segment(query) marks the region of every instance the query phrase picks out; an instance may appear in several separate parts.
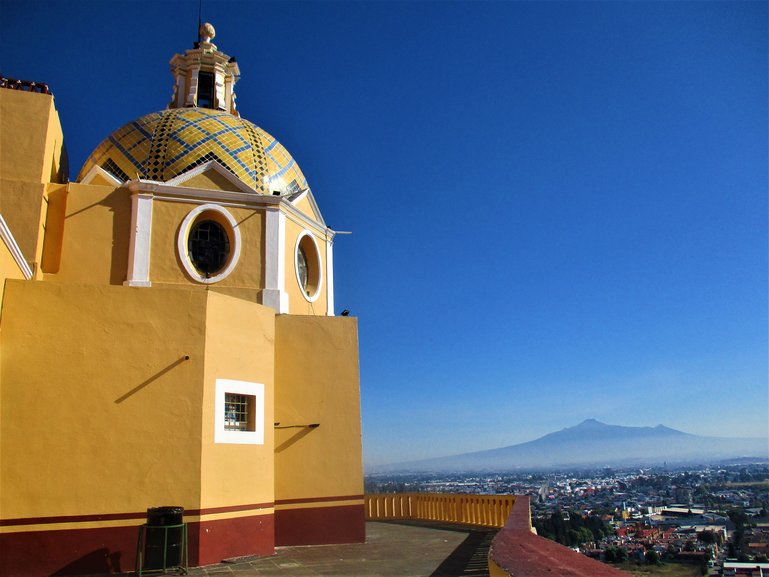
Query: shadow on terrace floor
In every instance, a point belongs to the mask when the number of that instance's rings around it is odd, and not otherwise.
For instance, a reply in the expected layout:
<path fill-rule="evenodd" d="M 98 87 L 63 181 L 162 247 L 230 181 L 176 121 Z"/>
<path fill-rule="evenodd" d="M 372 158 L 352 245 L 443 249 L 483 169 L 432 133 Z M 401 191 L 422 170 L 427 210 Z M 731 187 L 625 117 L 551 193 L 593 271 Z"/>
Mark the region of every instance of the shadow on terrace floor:
<path fill-rule="evenodd" d="M 496 531 L 480 531 L 454 526 L 413 523 L 369 522 L 366 525 L 367 536 L 365 544 L 334 545 L 305 547 L 279 547 L 273 557 L 247 559 L 236 563 L 224 563 L 190 570 L 190 574 L 199 576 L 208 575 L 242 577 L 488 577 L 487 557 L 489 545 Z"/>

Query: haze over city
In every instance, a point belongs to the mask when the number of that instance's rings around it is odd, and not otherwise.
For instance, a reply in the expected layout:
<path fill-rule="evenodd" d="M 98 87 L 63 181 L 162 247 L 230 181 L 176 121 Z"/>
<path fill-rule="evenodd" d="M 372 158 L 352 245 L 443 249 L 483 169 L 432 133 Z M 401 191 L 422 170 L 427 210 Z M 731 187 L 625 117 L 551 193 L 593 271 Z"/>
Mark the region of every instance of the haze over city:
<path fill-rule="evenodd" d="M 202 17 L 216 26 L 215 44 L 239 62 L 238 110 L 284 144 L 301 167 L 331 229 L 353 233 L 337 237 L 334 247 L 336 306 L 359 318 L 364 460 L 371 465 L 461 453 L 521 443 L 589 419 L 630 426 L 663 425 L 706 436 L 765 437 L 769 434 L 767 335 L 767 2 L 218 2 L 204 1 Z M 100 140 L 121 124 L 167 105 L 173 88 L 167 60 L 197 38 L 198 2 L 1 1 L 0 65 L 3 75 L 48 83 L 53 93 L 67 140 L 71 179 Z"/>

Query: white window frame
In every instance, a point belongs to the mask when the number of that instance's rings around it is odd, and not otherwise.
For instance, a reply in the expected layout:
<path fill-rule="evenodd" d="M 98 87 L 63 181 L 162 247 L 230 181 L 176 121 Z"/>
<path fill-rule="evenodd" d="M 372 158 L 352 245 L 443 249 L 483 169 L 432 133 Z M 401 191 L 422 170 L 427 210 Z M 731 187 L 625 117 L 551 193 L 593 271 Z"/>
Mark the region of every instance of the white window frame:
<path fill-rule="evenodd" d="M 251 444 L 264 445 L 265 425 L 264 384 L 230 379 L 216 379 L 214 408 L 215 416 L 214 423 L 215 429 L 214 442 L 218 444 Z M 225 399 L 227 393 L 245 395 L 254 397 L 254 431 L 225 430 L 225 410 L 226 406 Z"/>
<path fill-rule="evenodd" d="M 240 232 L 235 219 L 227 210 L 217 204 L 203 204 L 190 211 L 181 224 L 177 239 L 177 250 L 179 258 L 185 270 L 192 280 L 205 284 L 213 284 L 226 278 L 236 266 L 241 252 L 241 241 Z M 224 217 L 232 233 L 231 254 L 227 264 L 222 271 L 215 275 L 207 278 L 198 271 L 190 259 L 188 252 L 188 240 L 191 229 L 197 218 L 204 212 L 216 212 Z"/>
<path fill-rule="evenodd" d="M 309 302 L 315 302 L 320 295 L 323 285 L 323 263 L 318 245 L 314 235 L 309 230 L 304 230 L 298 235 L 294 249 L 294 269 L 297 283 L 300 287 L 300 291 L 305 300 Z M 301 243 L 304 237 L 309 237 L 314 245 L 314 255 L 305 254 L 306 258 L 314 258 L 317 260 L 318 276 L 316 289 L 312 295 L 307 295 L 302 284 L 298 266 L 298 254 Z"/>

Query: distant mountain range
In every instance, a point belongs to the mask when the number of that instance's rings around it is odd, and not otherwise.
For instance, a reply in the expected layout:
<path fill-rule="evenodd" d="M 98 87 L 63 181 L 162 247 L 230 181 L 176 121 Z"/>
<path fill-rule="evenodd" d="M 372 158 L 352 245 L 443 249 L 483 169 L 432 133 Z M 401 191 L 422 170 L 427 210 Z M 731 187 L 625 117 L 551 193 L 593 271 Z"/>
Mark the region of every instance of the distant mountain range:
<path fill-rule="evenodd" d="M 650 466 L 659 464 L 714 463 L 731 459 L 750 458 L 769 460 L 769 438 L 732 438 L 699 436 L 683 432 L 661 425 L 654 427 L 630 427 L 606 424 L 590 418 L 578 425 L 548 434 L 532 441 L 495 449 L 383 466 L 371 467 L 368 473 L 400 472 L 448 472 L 538 470 L 558 468 L 585 468 L 609 466 Z"/>

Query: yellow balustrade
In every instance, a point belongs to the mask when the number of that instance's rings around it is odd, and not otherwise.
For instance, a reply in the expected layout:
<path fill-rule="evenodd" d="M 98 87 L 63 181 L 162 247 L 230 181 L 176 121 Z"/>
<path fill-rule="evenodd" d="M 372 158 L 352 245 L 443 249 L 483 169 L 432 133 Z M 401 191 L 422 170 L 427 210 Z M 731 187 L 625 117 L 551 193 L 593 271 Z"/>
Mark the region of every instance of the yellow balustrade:
<path fill-rule="evenodd" d="M 513 507 L 516 497 L 512 495 L 487 495 L 431 493 L 398 493 L 396 494 L 370 494 L 365 496 L 366 518 L 371 521 L 384 520 L 418 520 L 436 522 L 454 523 L 473 526 L 499 528 L 503 527 Z"/>

